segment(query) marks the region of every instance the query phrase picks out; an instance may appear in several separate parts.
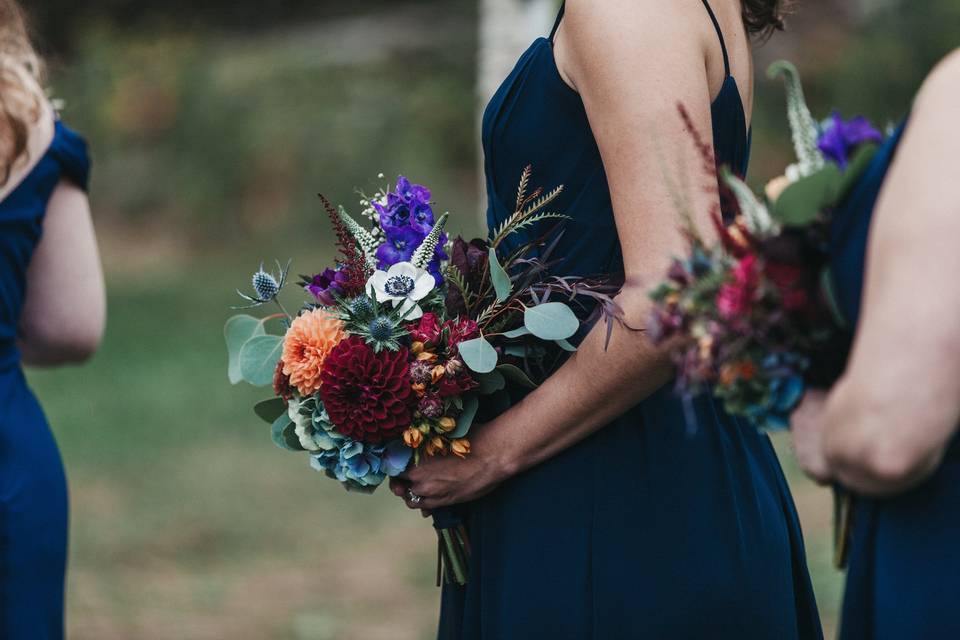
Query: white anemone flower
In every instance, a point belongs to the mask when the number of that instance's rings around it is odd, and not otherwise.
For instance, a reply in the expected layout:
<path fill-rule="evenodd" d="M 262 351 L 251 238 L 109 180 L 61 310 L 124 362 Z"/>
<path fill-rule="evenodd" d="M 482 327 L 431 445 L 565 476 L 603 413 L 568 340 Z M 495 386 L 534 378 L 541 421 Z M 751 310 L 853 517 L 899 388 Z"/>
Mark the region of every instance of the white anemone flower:
<path fill-rule="evenodd" d="M 367 294 L 375 297 L 378 302 L 391 302 L 394 308 L 400 307 L 399 312 L 406 320 L 414 320 L 419 318 L 424 314 L 419 304 L 436 286 L 435 278 L 425 270 L 417 268 L 409 262 L 400 262 L 391 266 L 388 271 L 376 271 L 369 279 L 366 286 Z"/>

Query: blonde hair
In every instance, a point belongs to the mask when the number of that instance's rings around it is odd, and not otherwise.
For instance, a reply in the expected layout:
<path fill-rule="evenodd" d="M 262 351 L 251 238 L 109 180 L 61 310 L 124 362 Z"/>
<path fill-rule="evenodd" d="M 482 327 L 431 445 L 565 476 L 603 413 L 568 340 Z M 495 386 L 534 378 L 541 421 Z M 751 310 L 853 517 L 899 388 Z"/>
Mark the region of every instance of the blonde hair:
<path fill-rule="evenodd" d="M 6 184 L 17 161 L 27 153 L 31 128 L 40 118 L 44 96 L 37 94 L 36 86 L 41 86 L 44 71 L 42 61 L 31 44 L 23 12 L 15 0 L 0 0 L 0 187 Z"/>

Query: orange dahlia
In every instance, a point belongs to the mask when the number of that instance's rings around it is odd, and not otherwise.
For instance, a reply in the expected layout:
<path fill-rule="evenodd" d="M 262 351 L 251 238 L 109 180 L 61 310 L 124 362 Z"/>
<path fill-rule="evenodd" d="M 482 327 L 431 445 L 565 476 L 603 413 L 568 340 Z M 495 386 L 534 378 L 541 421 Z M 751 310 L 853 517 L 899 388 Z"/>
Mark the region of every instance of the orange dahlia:
<path fill-rule="evenodd" d="M 343 328 L 343 323 L 321 308 L 300 315 L 294 320 L 285 337 L 282 356 L 283 372 L 289 379 L 289 383 L 297 389 L 303 397 L 311 396 L 321 387 L 320 377 L 324 361 L 332 349 L 346 337 Z"/>

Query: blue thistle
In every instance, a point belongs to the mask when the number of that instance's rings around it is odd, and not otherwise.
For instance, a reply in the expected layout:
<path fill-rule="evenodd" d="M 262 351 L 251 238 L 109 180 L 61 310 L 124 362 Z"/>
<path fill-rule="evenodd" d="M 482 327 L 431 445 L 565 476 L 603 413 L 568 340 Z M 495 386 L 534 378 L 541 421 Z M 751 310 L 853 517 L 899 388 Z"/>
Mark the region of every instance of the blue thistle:
<path fill-rule="evenodd" d="M 350 302 L 350 311 L 353 316 L 366 316 L 371 315 L 374 311 L 373 303 L 369 297 L 365 296 L 360 296 Z"/>
<path fill-rule="evenodd" d="M 388 318 L 381 316 L 374 319 L 369 326 L 369 332 L 372 339 L 378 342 L 384 342 L 389 340 L 393 337 L 394 325 L 392 321 Z"/>
<path fill-rule="evenodd" d="M 278 295 L 280 288 L 279 284 L 275 277 L 269 273 L 264 271 L 261 265 L 261 269 L 252 276 L 252 286 L 257 295 L 258 299 L 263 302 L 271 300 Z"/>

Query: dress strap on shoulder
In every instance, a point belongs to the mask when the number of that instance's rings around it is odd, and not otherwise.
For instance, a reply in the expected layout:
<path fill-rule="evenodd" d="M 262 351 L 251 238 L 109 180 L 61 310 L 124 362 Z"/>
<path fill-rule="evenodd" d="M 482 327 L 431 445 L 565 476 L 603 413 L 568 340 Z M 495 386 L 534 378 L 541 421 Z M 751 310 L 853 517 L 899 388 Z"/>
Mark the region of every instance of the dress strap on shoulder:
<path fill-rule="evenodd" d="M 714 25 L 718 36 L 722 51 L 726 76 L 730 76 L 730 65 L 728 52 L 726 47 L 725 40 L 722 29 L 718 20 L 708 1 L 709 0 L 702 0 L 703 3 Z"/>
<path fill-rule="evenodd" d="M 562 2 L 557 16 L 549 37 L 550 42 L 553 42 L 556 34 L 564 15 L 565 7 L 565 2 L 566 1 Z"/>

